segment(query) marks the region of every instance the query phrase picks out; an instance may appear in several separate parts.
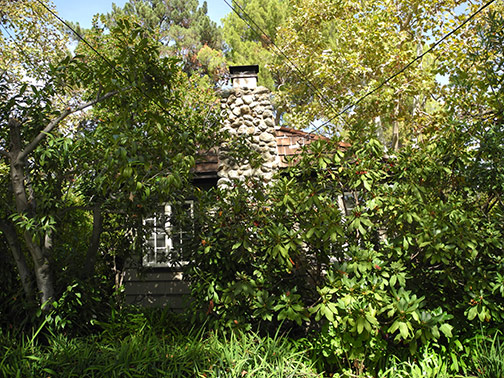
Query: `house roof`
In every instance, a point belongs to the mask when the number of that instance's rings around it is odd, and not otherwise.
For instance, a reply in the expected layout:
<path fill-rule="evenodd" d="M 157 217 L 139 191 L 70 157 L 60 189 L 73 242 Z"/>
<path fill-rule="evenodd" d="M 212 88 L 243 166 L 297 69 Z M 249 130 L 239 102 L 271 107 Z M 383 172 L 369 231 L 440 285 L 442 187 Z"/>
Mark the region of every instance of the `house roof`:
<path fill-rule="evenodd" d="M 320 135 L 310 134 L 312 133 L 285 127 L 280 127 L 275 129 L 275 133 L 277 148 L 277 152 L 279 159 L 279 167 L 284 168 L 289 165 L 284 161 L 288 157 L 294 156 L 300 153 L 302 147 L 316 140 L 328 140 L 328 138 Z M 197 160 L 195 170 L 196 174 L 201 177 L 205 177 L 216 176 L 218 169 L 219 162 L 218 153 L 218 148 L 215 148 L 200 154 Z M 339 144 L 341 148 L 346 148 L 350 146 L 348 143 L 340 142 Z"/>

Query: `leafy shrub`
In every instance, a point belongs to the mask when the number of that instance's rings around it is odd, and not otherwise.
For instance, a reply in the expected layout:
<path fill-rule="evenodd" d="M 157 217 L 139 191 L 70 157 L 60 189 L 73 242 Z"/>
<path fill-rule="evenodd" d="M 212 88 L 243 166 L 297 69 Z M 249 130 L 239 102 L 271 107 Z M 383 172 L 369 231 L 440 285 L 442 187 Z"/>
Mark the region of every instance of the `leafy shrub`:
<path fill-rule="evenodd" d="M 108 297 L 107 292 L 102 289 L 101 285 L 75 280 L 69 284 L 57 300 L 50 302 L 45 311 L 38 309 L 37 315 L 44 324 L 47 330 L 52 333 L 61 333 L 75 335 L 85 335 L 97 330 L 95 326 L 95 322 L 108 318 L 111 311 L 111 307 L 109 301 L 103 299 Z"/>
<path fill-rule="evenodd" d="M 414 241 L 419 238 L 409 234 L 410 224 L 421 221 L 420 215 L 400 209 L 397 200 L 400 190 L 407 190 L 387 183 L 403 172 L 400 158 L 393 163 L 384 160 L 382 146 L 376 141 L 370 140 L 346 151 L 339 150 L 338 141 L 314 143 L 297 162 L 267 187 L 253 180 L 234 183 L 235 187 L 217 193 L 218 201 L 212 201 L 201 231 L 200 247 L 190 261 L 193 293 L 200 303 L 202 316 L 217 326 L 274 329 L 283 321 L 284 327 L 292 327 L 302 334 L 308 329 L 315 329 L 320 338 L 317 344 L 330 364 L 334 359 L 345 359 L 347 364 L 360 366 L 357 370 L 378 368 L 392 348 L 407 347 L 413 354 L 419 345 L 452 335 L 451 316 L 435 295 L 426 296 L 419 286 L 432 265 L 426 260 L 424 268 L 415 271 L 411 256 L 422 253 Z M 351 192 L 355 202 L 352 210 L 341 208 L 342 199 Z"/>
<path fill-rule="evenodd" d="M 190 334 L 192 329 L 186 320 L 184 315 L 173 312 L 168 308 L 146 308 L 129 305 L 118 310 L 113 307 L 108 318 L 100 321 L 92 322 L 101 329 L 100 336 L 103 340 L 114 341 L 121 340 L 127 338 L 128 336 L 141 335 L 146 333 L 150 333 L 161 336 L 170 336 L 185 332 Z"/>
<path fill-rule="evenodd" d="M 321 141 L 310 145 L 291 167 L 282 172 L 269 186 L 253 180 L 235 181 L 234 187 L 216 192 L 202 223 L 199 247 L 191 258 L 190 273 L 193 293 L 200 306 L 200 316 L 218 327 L 276 329 L 281 323 L 295 334 L 306 334 L 307 330 L 315 330 L 314 344 L 329 365 L 336 363 L 354 367 L 355 373 L 375 372 L 386 365 L 389 354 L 405 349 L 413 356 L 419 347 L 435 341 L 444 348 L 449 345 L 455 323 L 461 340 L 474 332 L 476 320 L 485 321 L 491 326 L 501 323 L 503 314 L 502 282 L 502 206 L 496 203 L 490 214 L 485 208 L 485 187 L 471 183 L 468 173 L 475 150 L 454 148 L 455 142 L 466 136 L 451 129 L 445 133 L 436 133 L 421 146 L 404 147 L 394 158 L 384 156 L 383 147 L 375 140 L 355 141 L 352 147 L 342 150 L 337 141 Z M 351 207 L 343 208 L 344 198 L 350 194 L 354 201 Z M 456 360 L 449 368 L 459 369 Z"/>

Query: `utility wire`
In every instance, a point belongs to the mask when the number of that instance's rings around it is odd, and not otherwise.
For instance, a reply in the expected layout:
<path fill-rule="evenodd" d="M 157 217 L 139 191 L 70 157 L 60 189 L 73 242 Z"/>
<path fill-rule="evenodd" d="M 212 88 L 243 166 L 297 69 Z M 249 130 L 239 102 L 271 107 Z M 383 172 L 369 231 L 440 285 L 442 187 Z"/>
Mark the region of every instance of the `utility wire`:
<path fill-rule="evenodd" d="M 369 91 L 361 97 L 346 107 L 341 111 L 327 121 L 308 133 L 308 135 L 315 133 L 316 131 L 330 123 L 336 118 L 340 116 L 345 113 L 366 98 L 377 91 L 389 82 L 404 72 L 416 62 L 421 59 L 427 54 L 433 50 L 440 44 L 467 24 L 471 20 L 486 8 L 492 4 L 496 0 L 491 0 L 485 4 L 472 14 L 458 26 L 454 29 L 445 35 L 431 46 L 428 50 L 419 55 L 407 64 L 401 69 L 390 76 L 382 82 L 375 88 Z"/>
<path fill-rule="evenodd" d="M 306 82 L 311 89 L 318 95 L 322 101 L 327 103 L 336 114 L 328 120 L 309 132 L 308 135 L 313 134 L 325 126 L 332 122 L 335 118 L 339 117 L 358 104 L 366 98 L 380 89 L 389 82 L 404 72 L 416 62 L 432 51 L 440 44 L 463 27 L 476 16 L 496 0 L 491 0 L 485 4 L 472 14 L 458 26 L 436 42 L 427 50 L 408 63 L 401 69 L 390 76 L 382 82 L 375 88 L 369 91 L 355 101 L 348 105 L 341 111 L 337 112 L 337 111 L 330 102 L 318 89 L 310 80 L 306 78 L 302 72 L 294 63 L 273 41 L 257 24 L 245 11 L 241 5 L 235 0 L 235 3 L 241 11 L 271 43 L 275 48 L 295 69 L 298 73 L 301 79 Z M 248 26 L 258 34 L 257 32 L 247 20 L 226 0 L 223 0 Z"/>
<path fill-rule="evenodd" d="M 320 99 L 324 102 L 335 112 L 338 112 L 331 103 L 329 99 L 310 81 L 296 64 L 285 54 L 283 50 L 278 47 L 272 39 L 247 13 L 237 0 L 233 1 L 236 5 L 241 11 L 243 15 L 238 12 L 227 0 L 223 0 L 232 10 L 234 12 L 260 37 L 262 33 L 272 45 L 273 45 L 277 52 L 281 54 L 290 64 L 297 72 L 299 77 L 303 81 L 318 95 Z M 251 21 L 249 22 L 243 17 L 245 16 Z M 250 24 L 251 23 L 254 25 L 256 29 Z"/>
<path fill-rule="evenodd" d="M 66 22 L 62 19 L 52 10 L 39 0 L 35 0 L 40 4 L 58 20 L 74 33 L 74 34 L 103 60 L 104 60 L 109 67 L 119 76 L 125 80 L 133 86 L 141 95 L 154 102 L 154 104 L 166 114 L 173 120 L 177 119 L 167 110 L 156 101 L 156 100 L 136 86 L 134 84 L 127 76 L 117 69 L 113 63 L 96 49 L 83 37 L 73 28 Z"/>

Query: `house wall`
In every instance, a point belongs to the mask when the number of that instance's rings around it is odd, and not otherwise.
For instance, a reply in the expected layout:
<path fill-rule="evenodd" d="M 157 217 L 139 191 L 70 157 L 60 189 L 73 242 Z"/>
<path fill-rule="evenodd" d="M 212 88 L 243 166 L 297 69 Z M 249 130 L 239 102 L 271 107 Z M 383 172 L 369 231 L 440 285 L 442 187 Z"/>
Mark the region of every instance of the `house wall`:
<path fill-rule="evenodd" d="M 252 176 L 260 178 L 265 182 L 269 182 L 280 163 L 278 155 L 274 115 L 270 97 L 270 91 L 264 87 L 249 88 L 243 87 L 237 87 L 223 93 L 221 104 L 223 119 L 222 131 L 227 131 L 230 137 L 228 141 L 220 146 L 217 152 L 212 150 L 203 153 L 199 158 L 195 173 L 201 179 L 211 180 L 216 185 L 211 171 L 217 169 L 218 185 L 222 187 L 231 184 L 233 180 Z M 132 267 L 126 271 L 125 281 L 125 294 L 127 303 L 148 306 L 167 306 L 176 311 L 182 311 L 189 300 L 190 289 L 187 282 L 183 280 L 182 273 L 169 268 L 146 268 L 136 269 Z M 237 137 L 244 137 L 250 148 L 255 150 L 261 155 L 263 162 L 261 166 L 253 168 L 248 161 L 237 162 L 231 159 L 229 152 Z"/>
<path fill-rule="evenodd" d="M 127 304 L 133 304 L 145 306 L 165 306 L 177 312 L 187 308 L 190 291 L 188 282 L 183 280 L 182 273 L 171 270 L 168 268 L 149 268 L 142 271 L 132 268 L 126 270 L 125 281 L 125 299 Z"/>
<path fill-rule="evenodd" d="M 125 272 L 124 281 L 126 303 L 144 306 L 162 306 L 167 307 L 177 312 L 186 309 L 190 296 L 190 292 L 189 283 L 183 279 L 183 275 L 179 268 L 171 267 L 148 267 L 142 266 L 142 259 L 138 256 L 134 256 L 128 263 L 128 267 Z M 215 151 L 204 155 L 201 159 L 203 163 L 195 173 L 194 185 L 202 190 L 209 190 L 217 185 L 217 179 L 216 175 L 217 165 L 217 160 Z"/>

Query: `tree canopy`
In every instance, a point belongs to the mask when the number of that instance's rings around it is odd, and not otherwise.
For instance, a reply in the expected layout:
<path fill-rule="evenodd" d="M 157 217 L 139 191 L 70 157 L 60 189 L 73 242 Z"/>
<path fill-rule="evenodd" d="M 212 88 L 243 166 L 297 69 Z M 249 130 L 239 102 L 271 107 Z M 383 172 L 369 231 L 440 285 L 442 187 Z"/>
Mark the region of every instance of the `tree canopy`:
<path fill-rule="evenodd" d="M 445 25 L 453 25 L 450 21 L 457 20 L 453 12 L 459 1 L 435 1 L 429 2 L 415 1 L 377 2 L 335 2 L 297 1 L 292 15 L 277 34 L 280 47 L 295 65 L 297 69 L 281 61 L 274 66 L 287 81 L 277 94 L 280 101 L 293 110 L 289 120 L 300 127 L 315 119 L 331 120 L 329 128 L 339 133 L 349 131 L 349 124 L 365 124 L 376 128 L 383 142 L 397 151 L 399 145 L 411 139 L 424 121 L 424 115 L 437 107 L 431 96 L 439 93 L 439 84 L 436 80 L 439 54 L 428 56 L 418 63 L 411 66 L 378 92 L 366 98 L 347 112 L 339 116 L 336 115 L 354 101 L 375 88 L 423 52 L 448 29 Z M 313 88 L 319 89 L 317 94 Z"/>
<path fill-rule="evenodd" d="M 270 69 L 269 65 L 275 61 L 275 54 L 273 44 L 277 39 L 277 29 L 283 25 L 290 12 L 290 5 L 288 1 L 282 0 L 248 0 L 246 1 L 232 2 L 234 10 L 227 15 L 223 20 L 224 25 L 223 30 L 224 37 L 227 47 L 226 56 L 230 64 L 241 65 L 257 64 L 260 66 L 259 77 L 259 83 L 273 90 L 283 83 L 283 78 Z"/>
<path fill-rule="evenodd" d="M 105 16 L 107 26 L 113 25 L 118 17 L 129 16 L 134 17 L 146 31 L 151 32 L 151 37 L 157 39 L 162 45 L 161 53 L 182 59 L 184 71 L 191 72 L 200 70 L 202 65 L 204 73 L 209 73 L 216 78 L 223 74 L 224 66 L 220 53 L 223 47 L 221 28 L 207 16 L 208 7 L 205 0 L 199 7 L 198 0 L 172 0 L 168 1 L 160 0 L 129 0 L 122 9 L 114 4 L 112 11 Z M 199 53 L 203 50 L 203 57 L 199 58 Z"/>
<path fill-rule="evenodd" d="M 33 86 L 31 77 L 19 78 L 14 82 L 2 78 L 0 120 L 2 166 L 5 174 L 2 195 L 1 226 L 17 265 L 27 295 L 30 300 L 38 291 L 41 304 L 56 298 L 62 273 L 83 277 L 92 274 L 100 246 L 100 236 L 106 228 L 106 216 L 121 217 L 122 237 L 130 242 L 128 247 L 115 253 L 125 253 L 134 246 L 135 237 L 142 237 L 136 230 L 142 214 L 182 190 L 189 177 L 197 147 L 203 148 L 216 138 L 212 94 L 201 90 L 179 68 L 174 58 L 161 56 L 161 44 L 145 36 L 142 26 L 120 18 L 111 29 L 93 28 L 85 37 L 94 50 L 83 44 L 78 47 L 74 56 L 46 55 L 47 71 L 40 71 L 43 79 Z M 80 227 L 90 231 L 79 233 L 79 238 L 90 238 L 71 245 L 66 238 Z M 70 260 L 82 262 L 87 271 L 78 273 L 78 265 L 67 266 Z M 27 64 L 28 53 L 19 55 L 21 68 Z M 16 13 L 6 13 L 3 22 L 18 17 Z M 50 45 L 52 35 L 61 35 L 56 28 L 44 43 Z M 26 8 L 37 6 L 35 2 L 26 0 Z M 36 279 L 36 291 L 32 286 L 32 278 Z M 31 32 L 20 27 L 19 33 Z M 29 252 L 30 259 L 25 259 L 25 250 Z"/>
<path fill-rule="evenodd" d="M 3 80 L 8 80 L 13 83 L 28 76 L 35 80 L 43 80 L 49 68 L 49 61 L 64 57 L 66 49 L 65 45 L 68 40 L 62 33 L 64 27 L 53 20 L 46 9 L 39 3 L 28 3 L 21 1 L 15 1 L 1 0 L 0 5 L 0 23 L 1 27 L 0 40 L 0 70 Z M 56 9 L 50 3 L 44 3 L 53 10 Z"/>

